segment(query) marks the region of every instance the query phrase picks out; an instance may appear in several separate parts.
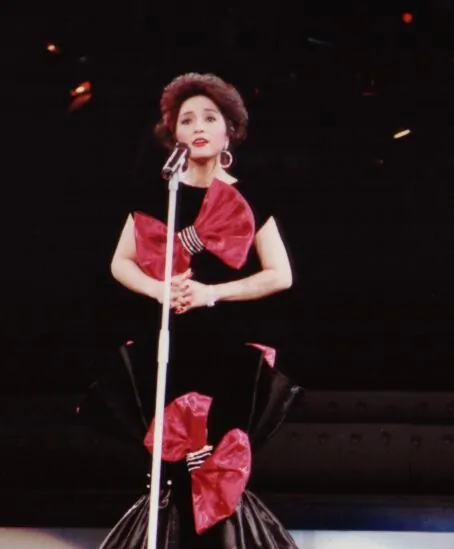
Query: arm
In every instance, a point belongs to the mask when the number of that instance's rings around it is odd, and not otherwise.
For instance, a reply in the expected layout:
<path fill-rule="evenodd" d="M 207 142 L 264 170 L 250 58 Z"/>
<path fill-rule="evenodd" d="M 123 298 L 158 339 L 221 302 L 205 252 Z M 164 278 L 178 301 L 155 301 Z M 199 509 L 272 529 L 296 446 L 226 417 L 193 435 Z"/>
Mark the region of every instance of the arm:
<path fill-rule="evenodd" d="M 133 291 L 155 299 L 160 299 L 160 282 L 144 273 L 137 264 L 135 260 L 136 256 L 136 251 L 134 229 L 134 221 L 132 215 L 129 215 L 125 223 L 115 250 L 111 263 L 111 272 L 114 278 L 125 287 Z"/>
<path fill-rule="evenodd" d="M 111 262 L 111 272 L 114 278 L 125 287 L 133 291 L 155 299 L 162 303 L 163 299 L 164 287 L 163 282 L 149 276 L 143 272 L 136 262 L 136 252 L 134 228 L 134 221 L 132 215 L 129 215 L 126 221 L 121 234 Z M 171 282 L 170 307 L 175 308 L 179 305 L 181 297 L 181 291 L 187 287 L 187 279 L 193 275 L 189 268 L 185 273 L 173 276 Z"/>
<path fill-rule="evenodd" d="M 292 287 L 292 273 L 289 258 L 274 218 L 270 217 L 255 236 L 255 245 L 262 269 L 257 273 L 246 278 L 214 286 L 214 292 L 216 300 L 229 301 L 249 300 L 258 299 Z"/>
<path fill-rule="evenodd" d="M 290 288 L 292 284 L 292 273 L 289 258 L 274 218 L 271 216 L 255 236 L 255 245 L 262 269 L 258 273 L 236 281 L 209 286 L 192 280 L 188 281 L 188 286 L 182 295 L 182 305 L 176 309 L 178 313 L 183 313 L 195 307 L 206 306 L 213 297 L 217 301 L 235 301 L 259 299 L 286 289 Z"/>

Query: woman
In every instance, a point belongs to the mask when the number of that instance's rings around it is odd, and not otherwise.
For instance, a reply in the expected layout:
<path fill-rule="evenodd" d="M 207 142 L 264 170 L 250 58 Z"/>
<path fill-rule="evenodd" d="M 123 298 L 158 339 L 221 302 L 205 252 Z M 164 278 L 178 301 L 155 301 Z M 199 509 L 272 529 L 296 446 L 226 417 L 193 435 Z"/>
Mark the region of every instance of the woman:
<path fill-rule="evenodd" d="M 155 133 L 169 150 L 178 142 L 189 146 L 189 160 L 179 185 L 171 291 L 170 346 L 163 447 L 164 468 L 159 531 L 159 547 L 175 542 L 181 547 L 283 547 L 295 547 L 293 540 L 261 502 L 246 489 L 251 469 L 251 453 L 278 428 L 299 388 L 275 369 L 280 355 L 262 341 L 253 321 L 257 304 L 267 297 L 287 289 L 292 285 L 292 272 L 286 249 L 271 210 L 228 171 L 233 159 L 231 150 L 245 139 L 248 116 L 242 98 L 236 89 L 215 75 L 191 73 L 176 77 L 164 90 L 160 104 L 162 116 Z M 150 297 L 157 304 L 162 303 L 168 186 L 157 182 L 134 200 L 120 236 L 111 264 L 112 274 L 117 281 L 134 292 Z M 129 349 L 128 364 L 132 369 L 135 394 L 146 427 L 145 446 L 152 454 L 155 378 L 157 323 L 145 344 L 137 343 Z M 101 549 L 146 548 L 148 498 L 145 494 L 123 517 L 102 544 Z M 115 407 L 122 400 L 115 398 Z M 181 440 L 182 430 L 187 438 Z"/>

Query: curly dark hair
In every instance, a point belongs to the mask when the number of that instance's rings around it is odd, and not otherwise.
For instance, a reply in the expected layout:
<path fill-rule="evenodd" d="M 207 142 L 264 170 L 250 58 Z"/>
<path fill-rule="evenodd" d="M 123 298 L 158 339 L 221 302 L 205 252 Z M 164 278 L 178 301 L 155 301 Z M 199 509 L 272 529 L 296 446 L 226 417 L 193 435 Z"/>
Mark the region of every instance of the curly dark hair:
<path fill-rule="evenodd" d="M 248 114 L 241 95 L 236 88 L 219 77 L 211 73 L 203 74 L 192 72 L 175 77 L 164 89 L 160 101 L 161 120 L 155 125 L 155 134 L 159 141 L 167 148 L 173 147 L 175 143 L 175 132 L 178 114 L 183 102 L 196 95 L 203 95 L 211 99 L 217 106 L 226 120 L 228 136 L 232 145 L 237 145 L 245 139 L 247 132 Z"/>

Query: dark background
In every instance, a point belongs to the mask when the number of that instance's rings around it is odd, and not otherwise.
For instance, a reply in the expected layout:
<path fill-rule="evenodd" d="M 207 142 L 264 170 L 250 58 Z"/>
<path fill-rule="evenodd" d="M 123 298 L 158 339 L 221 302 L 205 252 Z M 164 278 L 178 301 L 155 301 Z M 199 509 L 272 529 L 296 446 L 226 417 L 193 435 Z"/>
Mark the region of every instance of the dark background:
<path fill-rule="evenodd" d="M 112 281 L 108 267 L 123 221 L 131 174 L 146 160 L 156 171 L 150 171 L 150 184 L 156 184 L 165 155 L 148 137 L 158 115 L 158 102 L 163 86 L 176 75 L 186 71 L 215 72 L 236 85 L 245 98 L 251 117 L 248 141 L 236 153 L 237 167 L 273 194 L 277 212 L 295 267 L 295 285 L 276 311 L 288 324 L 285 351 L 295 378 L 309 391 L 454 391 L 453 357 L 454 260 L 453 182 L 454 10 L 453 0 L 419 1 L 283 2 L 257 7 L 234 2 L 217 4 L 201 2 L 180 7 L 170 3 L 79 1 L 74 4 L 47 1 L 31 6 L 16 1 L 1 20 L 2 50 L 1 122 L 3 158 L 1 168 L 2 196 L 2 382 L 0 390 L 11 411 L 26 401 L 30 409 L 17 424 L 24 425 L 33 414 L 32 400 L 22 399 L 26 395 L 58 394 L 70 404 L 96 377 L 98 358 L 127 338 L 134 319 L 134 298 Z M 70 90 L 87 79 L 93 86 L 90 101 L 72 112 Z M 6 415 L 11 434 L 18 431 L 12 411 Z M 394 133 L 408 127 L 411 135 L 393 140 Z M 46 50 L 49 41 L 59 45 L 60 54 Z M 404 11 L 414 14 L 411 25 L 402 21 Z"/>
<path fill-rule="evenodd" d="M 98 347 L 123 336 L 122 316 L 127 299 L 111 280 L 108 264 L 123 221 L 130 174 L 144 154 L 157 169 L 149 175 L 154 183 L 165 154 L 145 138 L 157 118 L 158 99 L 163 86 L 179 72 L 212 70 L 237 85 L 247 101 L 251 119 L 249 140 L 236 154 L 237 165 L 271 189 L 294 263 L 296 278 L 290 305 L 294 316 L 287 344 L 297 375 L 307 388 L 440 388 L 454 387 L 452 321 L 453 290 L 452 147 L 454 63 L 453 2 L 307 2 L 258 8 L 231 3 L 221 8 L 208 3 L 179 7 L 134 2 L 114 4 L 81 1 L 72 7 L 48 1 L 30 8 L 18 3 L 2 21 L 4 46 L 2 54 L 3 200 L 3 278 L 4 346 L 11 351 L 3 366 L 3 388 L 18 389 L 51 383 L 67 387 L 81 386 L 90 379 L 90 362 Z M 91 101 L 70 114 L 70 90 L 86 79 L 94 85 Z M 56 55 L 45 50 L 48 41 L 56 43 L 62 52 Z M 395 141 L 394 132 L 409 127 L 411 135 Z M 411 11 L 414 22 L 405 25 L 400 15 Z"/>

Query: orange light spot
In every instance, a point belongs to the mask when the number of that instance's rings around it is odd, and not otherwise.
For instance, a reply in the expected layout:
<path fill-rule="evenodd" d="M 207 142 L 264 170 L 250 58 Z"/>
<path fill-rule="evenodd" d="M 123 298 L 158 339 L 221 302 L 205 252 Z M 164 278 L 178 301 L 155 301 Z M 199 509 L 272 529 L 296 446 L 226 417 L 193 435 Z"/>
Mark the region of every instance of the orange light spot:
<path fill-rule="evenodd" d="M 88 93 L 91 91 L 92 87 L 91 82 L 87 81 L 84 81 L 73 89 L 70 92 L 73 97 Z"/>
<path fill-rule="evenodd" d="M 60 50 L 56 44 L 49 42 L 46 47 L 47 51 L 51 52 L 52 53 L 60 53 Z"/>

